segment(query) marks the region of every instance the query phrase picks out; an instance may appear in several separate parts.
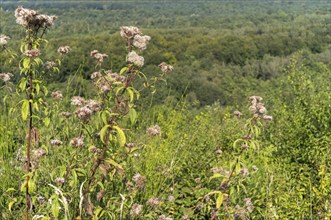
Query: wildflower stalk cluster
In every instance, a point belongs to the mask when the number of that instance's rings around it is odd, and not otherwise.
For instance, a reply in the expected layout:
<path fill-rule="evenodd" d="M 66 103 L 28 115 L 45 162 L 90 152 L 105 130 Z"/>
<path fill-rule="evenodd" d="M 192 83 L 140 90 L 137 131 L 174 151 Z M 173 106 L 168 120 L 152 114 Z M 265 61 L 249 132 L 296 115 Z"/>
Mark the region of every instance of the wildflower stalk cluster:
<path fill-rule="evenodd" d="M 209 179 L 221 178 L 221 181 L 219 185 L 218 190 L 210 192 L 207 196 L 212 195 L 217 195 L 216 200 L 216 208 L 213 215 L 212 219 L 217 219 L 218 213 L 222 205 L 228 214 L 233 212 L 234 216 L 239 218 L 243 220 L 246 220 L 249 214 L 252 213 L 254 207 L 252 202 L 250 198 L 244 198 L 245 207 L 241 207 L 240 205 L 236 204 L 235 208 L 230 211 L 231 201 L 231 197 L 234 190 L 230 190 L 232 189 L 239 183 L 239 179 L 243 179 L 247 178 L 251 174 L 248 168 L 242 166 L 240 160 L 242 155 L 248 150 L 252 150 L 259 151 L 259 145 L 258 138 L 261 133 L 261 128 L 263 125 L 262 120 L 267 122 L 272 120 L 272 116 L 267 115 L 267 110 L 262 102 L 262 97 L 258 96 L 249 96 L 250 105 L 249 110 L 251 114 L 251 117 L 247 119 L 245 126 L 246 134 L 240 138 L 234 141 L 233 145 L 234 149 L 239 149 L 239 153 L 235 157 L 234 161 L 230 167 L 230 171 L 223 168 L 213 168 L 214 175 Z M 238 111 L 234 111 L 234 116 L 241 120 L 243 114 Z M 258 168 L 254 165 L 252 168 L 252 173 L 257 172 Z"/>
<path fill-rule="evenodd" d="M 125 169 L 121 164 L 122 157 L 117 156 L 129 149 L 129 154 L 135 143 L 127 143 L 127 130 L 134 125 L 137 120 L 137 114 L 134 103 L 140 96 L 140 92 L 147 88 L 153 88 L 154 93 L 156 83 L 161 80 L 173 70 L 172 66 L 163 62 L 159 65 L 161 74 L 149 80 L 141 70 L 145 62 L 144 57 L 139 54 L 146 49 L 151 37 L 143 34 L 137 27 L 127 26 L 120 27 L 120 34 L 125 41 L 127 48 L 126 65 L 118 72 L 103 68 L 104 59 L 108 59 L 108 55 L 97 50 L 91 51 L 90 57 L 96 61 L 95 71 L 91 75 L 91 81 L 98 90 L 98 96 L 94 99 L 88 99 L 78 96 L 71 97 L 72 112 L 63 111 L 59 113 L 60 108 L 58 103 L 63 102 L 64 96 L 60 90 L 52 91 L 50 95 L 54 104 L 50 110 L 44 97 L 49 93 L 43 81 L 44 75 L 50 71 L 59 72 L 60 59 L 45 62 L 40 58 L 44 53 L 42 45 L 47 42 L 44 38 L 46 32 L 58 17 L 41 14 L 34 10 L 18 7 L 15 12 L 16 22 L 24 28 L 26 35 L 21 44 L 21 59 L 19 64 L 21 77 L 17 87 L 17 91 L 27 95 L 21 102 L 22 106 L 21 110 L 23 121 L 27 121 L 27 139 L 26 150 L 21 151 L 17 157 L 23 163 L 26 170 L 25 180 L 21 187 L 25 194 L 26 207 L 25 220 L 29 219 L 36 200 L 46 202 L 44 197 L 32 195 L 38 183 L 38 177 L 37 172 L 39 161 L 48 154 L 47 147 L 41 144 L 38 127 L 43 121 L 47 128 L 50 123 L 49 112 L 56 113 L 65 120 L 70 118 L 79 124 L 76 135 L 70 137 L 68 141 L 55 138 L 60 135 L 55 134 L 47 143 L 55 149 L 66 145 L 70 150 L 69 154 L 72 158 L 59 176 L 52 176 L 53 183 L 48 184 L 55 193 L 49 197 L 52 215 L 55 219 L 60 216 L 60 202 L 63 206 L 65 219 L 72 219 L 68 207 L 71 205 L 75 211 L 74 216 L 81 219 L 85 214 L 94 218 L 95 205 L 91 201 L 91 197 L 95 196 L 100 203 L 105 194 L 105 190 L 98 190 L 98 187 L 108 184 L 116 173 L 123 177 Z M 69 204 L 71 201 L 66 198 L 66 190 L 72 190 L 73 182 L 80 185 L 79 203 Z M 133 187 L 142 191 L 147 180 L 143 175 L 136 173 L 132 179 L 134 183 Z M 83 166 L 78 162 L 81 158 L 86 162 L 84 178 L 77 178 L 75 168 Z M 135 204 L 132 208 L 130 215 L 133 219 L 142 213 L 143 205 Z M 63 46 L 57 49 L 61 59 L 72 50 L 69 46 Z M 157 125 L 147 130 L 150 136 L 161 135 L 160 129 Z M 10 73 L 1 73 L 0 78 L 7 83 L 14 75 Z M 1 34 L 0 41 L 1 45 L 5 46 L 10 38 Z M 159 202 L 157 198 L 146 203 L 154 209 Z M 141 85 L 135 89 L 135 84 Z M 124 202 L 125 197 L 121 196 Z M 134 83 L 139 79 L 139 83 Z"/>

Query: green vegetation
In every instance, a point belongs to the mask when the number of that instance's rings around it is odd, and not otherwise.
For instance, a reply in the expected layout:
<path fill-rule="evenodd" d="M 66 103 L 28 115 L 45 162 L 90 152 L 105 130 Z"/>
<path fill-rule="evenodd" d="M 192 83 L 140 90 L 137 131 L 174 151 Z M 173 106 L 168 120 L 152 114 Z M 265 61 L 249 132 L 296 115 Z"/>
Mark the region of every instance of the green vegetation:
<path fill-rule="evenodd" d="M 1 219 L 315 219 L 327 219 L 331 218 L 331 78 L 331 9 L 329 1 L 168 1 L 30 1 L 26 2 L 2 1 L 0 15 L 0 33 L 10 37 L 0 47 L 0 81 L 0 207 Z M 38 28 L 34 26 L 22 27 L 15 23 L 14 11 L 18 5 L 58 17 L 51 28 Z M 151 38 L 146 50 L 140 51 L 137 46 L 132 46 L 133 39 L 119 35 L 120 26 L 134 25 Z M 74 96 L 82 96 L 86 100 L 97 100 L 98 108 L 94 109 L 91 101 L 86 101 L 87 110 L 73 105 Z M 139 63 L 125 58 L 134 47 L 144 58 L 145 64 L 141 67 Z M 170 73 L 157 66 L 164 61 L 175 69 Z M 63 47 L 60 54 L 58 48 L 66 45 L 70 46 L 70 52 Z M 42 55 L 35 56 L 33 49 L 38 49 Z M 66 117 L 64 111 L 73 114 Z M 110 83 L 112 88 L 104 89 Z"/>

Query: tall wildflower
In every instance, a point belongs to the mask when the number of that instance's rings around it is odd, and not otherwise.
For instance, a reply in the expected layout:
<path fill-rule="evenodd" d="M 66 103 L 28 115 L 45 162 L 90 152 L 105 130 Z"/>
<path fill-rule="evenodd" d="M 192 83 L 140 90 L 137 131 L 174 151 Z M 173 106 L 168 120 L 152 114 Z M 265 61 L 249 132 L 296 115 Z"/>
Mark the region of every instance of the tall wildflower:
<path fill-rule="evenodd" d="M 272 116 L 266 115 L 267 111 L 267 110 L 264 105 L 261 101 L 262 101 L 262 97 L 258 96 L 251 96 L 250 98 L 249 96 L 250 103 L 251 101 L 251 106 L 249 108 L 250 112 L 257 118 L 261 118 L 265 120 L 270 121 L 273 119 Z"/>
<path fill-rule="evenodd" d="M 31 149 L 33 142 L 37 143 L 33 125 L 34 117 L 34 110 L 38 110 L 38 100 L 40 100 L 38 88 L 40 88 L 40 80 L 36 80 L 38 77 L 38 71 L 34 71 L 42 64 L 42 60 L 39 57 L 41 53 L 39 49 L 41 44 L 41 39 L 44 35 L 47 28 L 51 27 L 57 17 L 43 14 L 31 9 L 27 9 L 20 6 L 15 10 L 16 23 L 24 27 L 26 34 L 25 38 L 21 46 L 22 50 L 24 50 L 23 57 L 20 62 L 21 73 L 23 73 L 26 80 L 26 83 L 21 90 L 28 95 L 22 102 L 22 118 L 24 121 L 28 118 L 28 128 L 27 155 L 26 172 L 29 174 L 31 171 L 30 163 L 33 167 L 33 158 L 30 158 L 39 154 L 44 154 L 41 149 L 33 151 Z M 26 175 L 25 184 L 25 192 L 26 208 L 25 219 L 29 220 L 29 212 L 32 208 L 32 201 L 30 197 L 30 184 L 31 180 L 29 175 Z M 6 43 L 7 39 L 8 38 L 2 37 L 2 44 Z"/>

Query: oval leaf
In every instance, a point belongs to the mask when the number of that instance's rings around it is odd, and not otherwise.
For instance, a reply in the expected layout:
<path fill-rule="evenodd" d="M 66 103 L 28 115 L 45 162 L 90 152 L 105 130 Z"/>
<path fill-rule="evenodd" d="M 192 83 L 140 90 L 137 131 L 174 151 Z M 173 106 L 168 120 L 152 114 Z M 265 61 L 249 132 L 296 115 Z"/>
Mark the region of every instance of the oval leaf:
<path fill-rule="evenodd" d="M 126 142 L 126 138 L 124 133 L 122 129 L 117 126 L 112 126 L 112 129 L 116 130 L 117 134 L 117 139 L 120 146 L 121 147 L 123 147 L 124 146 Z"/>

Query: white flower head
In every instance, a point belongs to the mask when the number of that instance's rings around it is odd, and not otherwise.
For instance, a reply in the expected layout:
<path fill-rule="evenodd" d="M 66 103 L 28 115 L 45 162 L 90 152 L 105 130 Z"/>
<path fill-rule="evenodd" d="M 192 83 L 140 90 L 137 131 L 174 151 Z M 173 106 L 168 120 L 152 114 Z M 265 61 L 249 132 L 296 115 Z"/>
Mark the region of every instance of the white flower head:
<path fill-rule="evenodd" d="M 1 33 L 0 38 L 0 45 L 3 46 L 7 44 L 9 39 L 11 38 L 5 35 L 2 35 Z"/>
<path fill-rule="evenodd" d="M 121 27 L 120 28 L 120 33 L 121 37 L 129 39 L 133 38 L 137 35 L 142 33 L 140 31 L 137 27 L 131 26 L 123 26 Z"/>
<path fill-rule="evenodd" d="M 9 81 L 14 75 L 11 73 L 0 73 L 0 79 L 4 81 L 5 82 Z"/>
<path fill-rule="evenodd" d="M 139 67 L 142 67 L 144 64 L 144 57 L 138 55 L 135 51 L 131 51 L 131 53 L 130 51 L 127 57 L 127 61 L 134 64 L 135 65 Z"/>
<path fill-rule="evenodd" d="M 147 45 L 151 39 L 151 37 L 146 35 L 144 36 L 142 36 L 138 34 L 134 36 L 133 45 L 137 48 L 141 50 L 145 50 L 147 46 Z"/>

